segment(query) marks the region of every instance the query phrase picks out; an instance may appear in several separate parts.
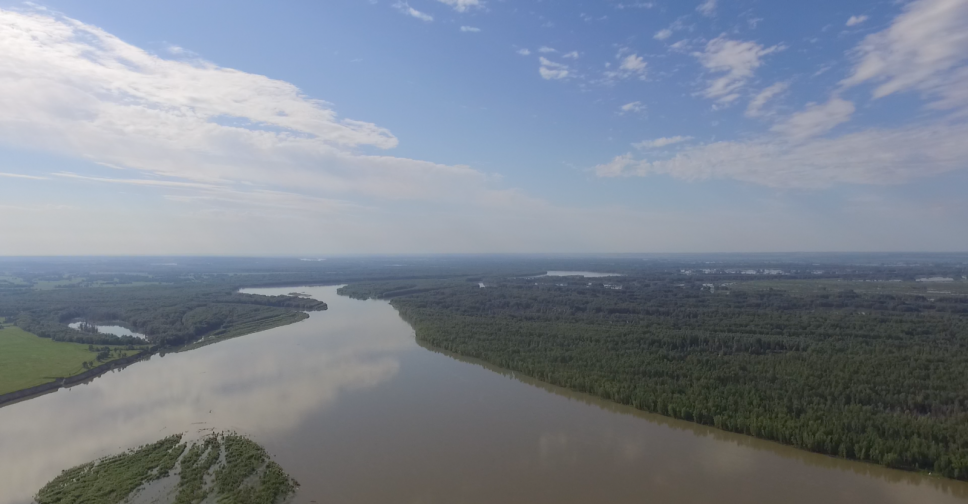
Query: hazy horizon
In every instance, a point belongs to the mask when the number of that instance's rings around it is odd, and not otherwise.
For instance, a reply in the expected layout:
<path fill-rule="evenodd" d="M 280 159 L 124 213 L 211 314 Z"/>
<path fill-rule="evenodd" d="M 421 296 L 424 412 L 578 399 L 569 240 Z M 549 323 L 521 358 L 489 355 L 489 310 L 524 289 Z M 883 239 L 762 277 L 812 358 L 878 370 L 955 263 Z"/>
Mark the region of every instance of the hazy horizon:
<path fill-rule="evenodd" d="M 319 253 L 293 254 L 128 254 L 0 255 L 0 259 L 79 259 L 102 258 L 110 259 L 133 258 L 141 259 L 162 258 L 209 258 L 232 259 L 295 259 L 305 261 L 324 261 L 328 259 L 409 257 L 416 258 L 433 257 L 474 258 L 574 258 L 578 259 L 593 258 L 640 258 L 644 259 L 674 257 L 713 257 L 734 258 L 771 256 L 780 257 L 830 257 L 843 256 L 850 257 L 873 256 L 900 257 L 907 256 L 924 257 L 947 256 L 964 256 L 968 260 L 968 251 L 838 251 L 772 251 L 731 252 L 725 251 L 699 252 L 504 252 L 482 253 L 477 252 L 397 253 L 351 253 L 331 254 Z"/>

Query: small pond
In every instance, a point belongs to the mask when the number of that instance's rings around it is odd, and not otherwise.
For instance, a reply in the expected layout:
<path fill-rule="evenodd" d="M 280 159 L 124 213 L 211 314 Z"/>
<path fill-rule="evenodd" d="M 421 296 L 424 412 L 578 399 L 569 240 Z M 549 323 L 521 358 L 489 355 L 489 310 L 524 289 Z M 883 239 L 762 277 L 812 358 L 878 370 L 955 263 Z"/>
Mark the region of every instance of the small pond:
<path fill-rule="evenodd" d="M 147 339 L 144 334 L 134 332 L 125 327 L 117 325 L 95 325 L 99 333 L 106 334 L 110 334 L 118 336 L 132 336 L 143 339 Z M 79 321 L 68 324 L 69 327 L 76 330 L 80 330 L 80 327 L 86 322 L 82 321 Z"/>
<path fill-rule="evenodd" d="M 560 277 L 575 276 L 580 276 L 590 278 L 622 276 L 622 275 L 614 273 L 607 273 L 584 271 L 559 271 L 549 271 L 544 275 L 538 275 L 541 276 L 556 276 Z"/>

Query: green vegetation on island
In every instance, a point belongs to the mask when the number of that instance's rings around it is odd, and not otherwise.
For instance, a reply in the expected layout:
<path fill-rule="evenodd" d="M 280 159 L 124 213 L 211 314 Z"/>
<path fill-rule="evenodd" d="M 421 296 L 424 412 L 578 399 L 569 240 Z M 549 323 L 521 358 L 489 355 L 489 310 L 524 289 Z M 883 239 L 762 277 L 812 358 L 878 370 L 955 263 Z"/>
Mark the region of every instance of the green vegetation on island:
<path fill-rule="evenodd" d="M 108 457 L 66 470 L 42 488 L 35 497 L 37 504 L 118 504 L 130 501 L 140 495 L 151 495 L 151 501 L 161 504 L 194 504 L 205 502 L 240 504 L 277 504 L 289 500 L 295 493 L 298 483 L 284 472 L 278 464 L 271 460 L 265 449 L 249 439 L 233 433 L 217 433 L 194 442 L 182 442 L 182 435 L 174 435 L 119 455 Z"/>
<path fill-rule="evenodd" d="M 414 327 L 419 341 L 443 350 L 478 359 L 555 384 L 648 411 L 784 443 L 815 452 L 968 480 L 968 295 L 968 283 L 961 274 L 944 284 L 884 281 L 898 274 L 881 267 L 819 282 L 808 279 L 763 280 L 763 274 L 748 278 L 743 273 L 657 268 L 609 278 L 527 278 L 487 277 L 484 288 L 467 281 L 361 283 L 344 287 L 340 293 L 359 298 L 387 298 Z"/>

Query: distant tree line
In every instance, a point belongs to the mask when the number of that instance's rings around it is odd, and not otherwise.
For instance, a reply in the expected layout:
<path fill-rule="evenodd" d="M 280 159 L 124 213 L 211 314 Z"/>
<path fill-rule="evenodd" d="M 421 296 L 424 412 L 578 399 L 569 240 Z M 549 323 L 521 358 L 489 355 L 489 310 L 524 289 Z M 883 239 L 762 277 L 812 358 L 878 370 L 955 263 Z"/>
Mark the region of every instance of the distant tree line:
<path fill-rule="evenodd" d="M 143 345 L 144 340 L 131 336 L 118 336 L 93 331 L 72 329 L 67 325 L 74 320 L 120 322 L 145 335 L 150 344 L 164 346 L 174 346 L 186 344 L 213 333 L 230 331 L 239 326 L 258 328 L 261 324 L 271 326 L 289 318 L 302 316 L 302 312 L 326 309 L 326 303 L 317 300 L 292 296 L 266 296 L 238 293 L 230 286 L 190 285 L 154 285 L 121 287 L 38 290 L 27 289 L 0 292 L 0 315 L 13 319 L 19 327 L 36 335 L 54 340 L 99 345 Z"/>

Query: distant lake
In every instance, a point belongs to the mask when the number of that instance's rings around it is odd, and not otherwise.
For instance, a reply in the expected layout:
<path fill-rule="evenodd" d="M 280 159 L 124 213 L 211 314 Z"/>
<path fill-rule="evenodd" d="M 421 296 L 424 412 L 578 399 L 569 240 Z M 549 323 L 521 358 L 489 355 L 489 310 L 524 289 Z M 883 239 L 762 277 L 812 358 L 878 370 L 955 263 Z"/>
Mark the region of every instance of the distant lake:
<path fill-rule="evenodd" d="M 622 276 L 624 275 L 613 273 L 607 273 L 584 271 L 549 271 L 544 275 L 539 276 L 556 276 L 560 277 L 571 276 L 580 276 L 590 278 L 605 277 Z"/>
<path fill-rule="evenodd" d="M 834 458 L 700 425 L 649 414 L 421 346 L 410 327 L 386 300 L 355 300 L 337 295 L 335 286 L 247 289 L 243 292 L 270 295 L 304 292 L 328 304 L 329 310 L 313 313 L 304 321 L 229 340 L 187 352 L 159 355 L 86 383 L 0 408 L 0 504 L 27 504 L 39 488 L 66 468 L 184 431 L 192 438 L 214 431 L 233 430 L 263 445 L 281 466 L 302 484 L 293 504 L 450 503 L 479 504 L 637 504 L 645 502 L 680 504 L 737 504 L 760 503 L 807 504 L 968 504 L 968 484 Z"/>
<path fill-rule="evenodd" d="M 143 339 L 147 337 L 143 334 L 134 332 L 127 328 L 117 325 L 95 325 L 99 332 L 105 334 L 110 334 L 118 336 L 131 336 Z M 78 331 L 84 322 L 80 321 L 68 324 L 69 327 Z"/>

